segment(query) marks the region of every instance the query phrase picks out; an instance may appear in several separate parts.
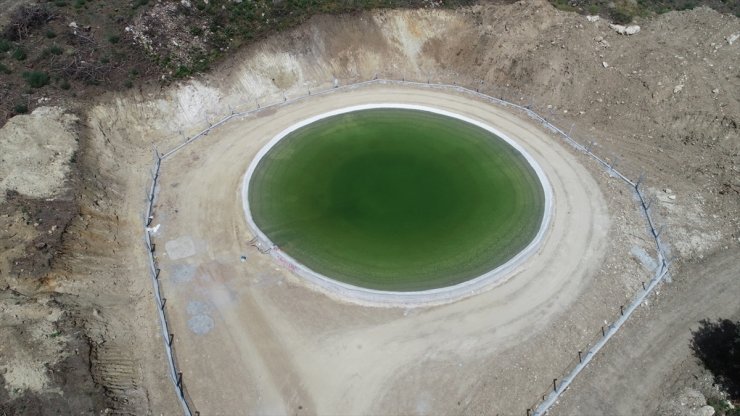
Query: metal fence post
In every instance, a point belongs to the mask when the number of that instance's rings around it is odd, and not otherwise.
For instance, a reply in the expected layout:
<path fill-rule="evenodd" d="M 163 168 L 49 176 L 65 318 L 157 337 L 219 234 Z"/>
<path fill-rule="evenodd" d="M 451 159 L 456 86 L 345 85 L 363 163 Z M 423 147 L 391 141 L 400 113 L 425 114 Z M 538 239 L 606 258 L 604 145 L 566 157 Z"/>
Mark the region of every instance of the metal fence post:
<path fill-rule="evenodd" d="M 429 88 L 442 88 L 451 91 L 460 91 L 477 97 L 505 108 L 523 111 L 531 118 L 540 123 L 550 131 L 557 134 L 569 144 L 580 150 L 585 150 L 588 155 L 634 188 L 640 200 L 641 207 L 653 235 L 662 266 L 648 286 L 644 281 L 640 282 L 645 293 L 636 292 L 644 298 L 653 287 L 669 274 L 670 260 L 665 257 L 659 237 L 664 232 L 664 226 L 656 227 L 649 210 L 654 204 L 654 198 L 645 198 L 640 188 L 645 178 L 644 171 L 635 183 L 615 169 L 619 162 L 619 157 L 614 157 L 612 162 L 608 163 L 592 152 L 596 142 L 592 140 L 585 147 L 572 138 L 576 122 L 572 123 L 567 134 L 534 111 L 531 106 L 524 107 L 502 99 L 507 95 L 513 100 L 518 99 L 507 88 L 491 85 L 488 89 L 493 95 L 497 90 L 502 98 L 498 100 L 491 95 L 485 94 L 484 81 L 480 79 L 480 84 L 470 88 L 458 84 L 453 74 L 453 80 L 443 84 L 436 82 L 432 84 L 429 75 L 425 81 Z M 200 414 L 193 410 L 184 395 L 183 377 L 175 365 L 173 348 L 174 334 L 170 332 L 164 312 L 167 299 L 161 295 L 158 281 L 161 271 L 154 258 L 155 245 L 152 241 L 148 230 L 145 230 L 150 256 L 151 270 L 156 298 L 161 300 L 160 318 L 164 333 L 168 335 L 167 345 L 171 368 L 170 377 L 176 376 L 176 386 L 179 390 L 182 401 L 188 413 Z M 150 226 L 153 220 L 153 204 L 159 171 L 159 165 L 163 159 L 169 157 L 174 151 L 207 134 L 215 127 L 219 126 L 236 114 L 234 109 L 228 104 L 230 115 L 215 124 L 210 123 L 207 111 L 204 118 L 209 127 L 196 136 L 189 138 L 179 131 L 184 138 L 184 143 L 161 156 L 155 146 L 156 165 L 152 175 L 152 188 L 148 195 L 149 211 L 145 220 L 146 227 Z M 339 78 L 333 77 L 333 87 L 317 94 L 331 93 L 333 89 L 341 89 L 352 88 L 366 83 L 423 85 L 423 81 L 405 80 L 405 73 L 400 79 L 379 79 L 379 75 L 376 71 L 371 81 L 360 82 L 339 86 Z M 586 366 L 600 347 L 588 347 L 585 357 L 582 350 L 578 350 L 579 365 L 570 374 L 562 380 L 560 386 L 565 391 L 582 366 Z M 561 392 L 558 391 L 558 378 L 553 380 L 553 391 L 547 399 L 547 403 L 541 403 L 534 408 L 527 408 L 527 415 L 542 413 Z M 605 326 L 601 326 L 602 337 L 607 338 L 598 342 L 604 343 L 619 329 L 626 318 L 620 318 L 609 326 L 610 331 L 608 335 Z M 260 102 L 255 98 L 256 109 L 246 110 L 241 114 L 246 115 L 261 110 Z M 289 100 L 283 91 L 283 103 L 297 101 L 300 97 Z M 627 310 L 628 316 L 634 311 L 635 305 L 634 300 Z M 625 306 L 620 305 L 620 316 L 625 317 Z M 307 87 L 307 97 L 312 95 L 311 89 Z M 533 107 L 537 108 L 537 101 L 531 100 Z M 279 104 L 274 102 L 268 108 Z M 520 101 L 525 104 L 523 96 Z M 545 402 L 546 395 L 541 400 Z"/>

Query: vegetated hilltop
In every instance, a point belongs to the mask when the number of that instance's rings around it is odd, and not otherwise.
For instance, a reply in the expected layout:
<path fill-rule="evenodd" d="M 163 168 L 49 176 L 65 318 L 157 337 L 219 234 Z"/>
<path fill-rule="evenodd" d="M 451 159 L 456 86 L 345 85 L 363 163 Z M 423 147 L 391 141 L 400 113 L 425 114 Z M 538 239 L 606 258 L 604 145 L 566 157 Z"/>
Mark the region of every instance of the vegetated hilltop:
<path fill-rule="evenodd" d="M 449 7 L 472 3 L 472 0 L 444 0 L 298 1 L 267 1 L 193 0 L 153 2 L 146 0 L 121 1 L 85 0 L 53 0 L 55 1 L 11 3 L 0 22 L 0 125 L 14 114 L 24 114 L 39 105 L 55 104 L 60 99 L 83 99 L 98 95 L 102 92 L 131 88 L 140 83 L 165 84 L 169 81 L 205 71 L 211 64 L 242 45 L 264 37 L 271 33 L 296 26 L 315 14 L 358 12 L 379 7 L 394 8 Z"/>
<path fill-rule="evenodd" d="M 14 114 L 23 114 L 42 104 L 54 104 L 63 99 L 82 99 L 98 95 L 104 91 L 126 89 L 142 83 L 164 83 L 206 71 L 210 66 L 241 46 L 302 23 L 313 15 L 324 14 L 355 13 L 376 8 L 447 8 L 473 4 L 474 0 L 292 0 L 269 1 L 193 0 L 151 2 L 147 0 L 55 0 L 36 2 L 11 2 L 0 20 L 0 125 Z M 731 0 L 620 0 L 615 2 L 602 0 L 548 0 L 557 8 L 587 14 L 599 14 L 620 23 L 628 23 L 636 16 L 645 17 L 673 10 L 683 10 L 706 4 L 723 13 L 740 14 L 740 2 Z M 495 3 L 510 3 L 514 0 L 496 0 Z"/>

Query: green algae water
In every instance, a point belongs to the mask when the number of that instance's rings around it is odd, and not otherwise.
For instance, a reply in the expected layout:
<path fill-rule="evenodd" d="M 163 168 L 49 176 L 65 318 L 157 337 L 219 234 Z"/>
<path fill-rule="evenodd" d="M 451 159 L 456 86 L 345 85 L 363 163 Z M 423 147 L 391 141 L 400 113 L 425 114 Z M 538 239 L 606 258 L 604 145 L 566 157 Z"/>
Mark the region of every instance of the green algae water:
<path fill-rule="evenodd" d="M 481 275 L 506 262 L 527 246 L 538 233 L 543 217 L 545 201 L 544 191 L 535 171 L 516 149 L 487 130 L 454 118 L 424 111 L 400 109 L 371 109 L 351 112 L 325 118 L 289 133 L 265 154 L 250 177 L 248 200 L 254 222 L 279 248 L 310 269 L 327 277 L 356 286 L 387 291 L 420 291 L 454 285 Z"/>

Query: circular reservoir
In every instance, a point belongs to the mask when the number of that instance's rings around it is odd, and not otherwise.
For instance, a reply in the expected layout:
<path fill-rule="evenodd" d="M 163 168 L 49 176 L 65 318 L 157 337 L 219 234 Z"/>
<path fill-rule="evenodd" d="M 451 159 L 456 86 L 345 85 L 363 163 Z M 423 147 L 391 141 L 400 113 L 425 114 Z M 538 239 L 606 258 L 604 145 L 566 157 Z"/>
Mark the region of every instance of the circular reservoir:
<path fill-rule="evenodd" d="M 540 177 L 523 153 L 488 129 L 454 117 L 434 112 L 400 108 L 372 108 L 331 115 L 288 130 L 274 139 L 253 163 L 245 181 L 248 218 L 271 242 L 297 262 L 324 277 L 361 288 L 398 292 L 424 291 L 457 285 L 485 274 L 506 263 L 527 247 L 540 232 L 547 201 Z"/>

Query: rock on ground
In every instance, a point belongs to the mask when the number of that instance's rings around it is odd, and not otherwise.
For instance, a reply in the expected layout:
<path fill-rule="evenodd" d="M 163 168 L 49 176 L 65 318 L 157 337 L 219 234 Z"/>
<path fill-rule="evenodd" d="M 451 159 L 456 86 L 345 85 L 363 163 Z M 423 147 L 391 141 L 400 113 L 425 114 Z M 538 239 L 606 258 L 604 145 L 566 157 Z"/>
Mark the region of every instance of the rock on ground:
<path fill-rule="evenodd" d="M 77 117 L 66 113 L 60 107 L 39 107 L 32 114 L 14 116 L 0 131 L 0 202 L 5 201 L 7 190 L 16 191 L 25 196 L 37 198 L 49 198 L 58 195 L 63 189 L 69 170 L 69 164 L 77 150 Z"/>

